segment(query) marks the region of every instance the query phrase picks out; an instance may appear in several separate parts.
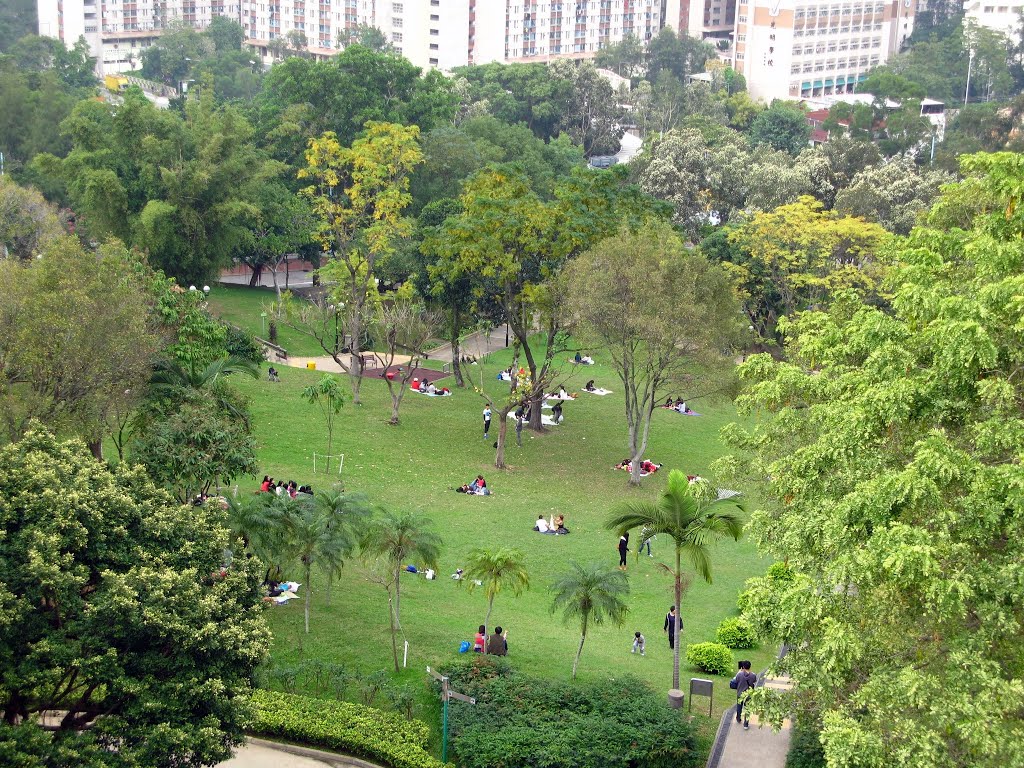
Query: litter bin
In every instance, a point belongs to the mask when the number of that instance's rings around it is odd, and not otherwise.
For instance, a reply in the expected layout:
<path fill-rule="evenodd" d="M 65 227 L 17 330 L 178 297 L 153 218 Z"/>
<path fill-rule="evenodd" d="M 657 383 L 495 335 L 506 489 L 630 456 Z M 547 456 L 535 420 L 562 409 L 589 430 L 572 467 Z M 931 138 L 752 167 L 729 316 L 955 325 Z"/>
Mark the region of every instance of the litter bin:
<path fill-rule="evenodd" d="M 312 370 L 316 370 L 316 362 L 314 361 L 308 361 L 306 365 L 307 369 Z"/>

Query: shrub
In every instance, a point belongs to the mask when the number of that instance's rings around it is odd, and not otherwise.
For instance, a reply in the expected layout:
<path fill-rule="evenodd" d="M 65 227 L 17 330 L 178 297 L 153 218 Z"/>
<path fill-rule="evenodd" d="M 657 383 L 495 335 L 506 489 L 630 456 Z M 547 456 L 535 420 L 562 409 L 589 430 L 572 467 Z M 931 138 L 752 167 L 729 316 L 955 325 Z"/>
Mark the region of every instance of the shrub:
<path fill-rule="evenodd" d="M 823 749 L 820 742 L 818 729 L 798 722 L 793 730 L 789 753 L 787 754 L 786 768 L 825 768 L 826 762 Z"/>
<path fill-rule="evenodd" d="M 723 620 L 718 627 L 716 634 L 718 643 L 732 649 L 741 649 L 752 648 L 756 643 L 756 637 L 748 621 L 741 617 L 734 617 Z"/>
<path fill-rule="evenodd" d="M 429 736 L 429 729 L 424 723 L 415 720 L 409 721 L 396 713 L 390 713 L 355 704 L 263 690 L 255 690 L 251 699 L 254 712 L 252 734 L 331 749 L 381 763 L 392 768 L 444 768 L 445 764 L 428 754 L 424 748 Z"/>
<path fill-rule="evenodd" d="M 506 664 L 482 656 L 452 664 L 442 670 L 457 690 L 477 698 L 477 706 L 456 704 L 450 711 L 450 729 L 454 753 L 461 768 L 534 768 L 538 766 L 557 766 L 561 768 L 626 768 L 637 765 L 646 768 L 686 768 L 700 764 L 691 727 L 642 681 L 629 676 L 600 682 L 564 681 L 537 678 L 516 672 Z M 566 657 L 566 671 L 571 664 L 571 657 Z"/>
<path fill-rule="evenodd" d="M 258 343 L 253 335 L 247 331 L 231 325 L 226 325 L 226 333 L 225 348 L 228 354 L 259 364 L 264 362 L 265 358 L 262 346 Z"/>
<path fill-rule="evenodd" d="M 687 645 L 686 654 L 687 663 L 709 673 L 721 675 L 730 674 L 733 668 L 733 656 L 729 648 L 722 644 L 707 642 Z"/>

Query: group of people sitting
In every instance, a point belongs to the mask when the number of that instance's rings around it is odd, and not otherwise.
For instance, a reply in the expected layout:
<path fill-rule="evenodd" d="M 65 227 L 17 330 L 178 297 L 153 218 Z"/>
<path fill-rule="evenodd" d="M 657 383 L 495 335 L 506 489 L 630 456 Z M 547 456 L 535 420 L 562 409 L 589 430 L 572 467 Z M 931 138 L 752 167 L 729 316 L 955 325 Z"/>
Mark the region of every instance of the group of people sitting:
<path fill-rule="evenodd" d="M 489 655 L 494 655 L 505 656 L 508 652 L 507 635 L 509 633 L 500 626 L 496 626 L 493 633 L 489 638 L 486 634 L 486 626 L 480 625 L 474 638 L 473 649 L 474 653 L 485 653 Z"/>
<path fill-rule="evenodd" d="M 298 494 L 306 494 L 312 497 L 313 493 L 311 486 L 304 485 L 299 487 L 294 481 L 275 481 L 272 477 L 264 476 L 260 489 L 260 493 L 274 493 L 277 495 L 287 495 L 292 498 L 296 498 Z"/>
<path fill-rule="evenodd" d="M 657 464 L 645 459 L 640 462 L 640 472 L 641 476 L 652 474 L 659 470 L 663 466 L 659 462 Z M 631 473 L 633 469 L 633 463 L 629 458 L 623 460 L 613 467 L 613 469 L 620 470 L 624 470 Z"/>
<path fill-rule="evenodd" d="M 269 579 L 263 583 L 266 591 L 263 601 L 278 604 L 284 604 L 290 600 L 298 598 L 297 591 L 301 585 L 296 582 L 280 581 Z"/>
<path fill-rule="evenodd" d="M 574 357 L 574 364 L 593 365 L 594 363 L 592 357 L 583 355 L 579 352 L 577 352 Z"/>
<path fill-rule="evenodd" d="M 418 378 L 413 378 L 411 385 L 411 389 L 422 394 L 437 396 L 447 396 L 451 394 L 450 390 L 446 387 L 441 388 L 437 388 L 434 383 L 424 378 L 421 382 Z"/>
<path fill-rule="evenodd" d="M 485 479 L 482 475 L 478 475 L 471 483 L 465 484 L 455 489 L 457 492 L 475 495 L 491 495 L 491 491 L 487 486 Z"/>
<path fill-rule="evenodd" d="M 552 515 L 549 520 L 545 520 L 544 515 L 540 513 L 533 530 L 544 534 L 555 535 L 563 535 L 571 532 L 565 527 L 563 515 Z"/>
<path fill-rule="evenodd" d="M 679 398 L 674 401 L 670 396 L 662 407 L 667 409 L 671 409 L 683 414 L 688 414 L 695 413 L 690 409 L 689 409 L 686 403 L 683 399 Z"/>

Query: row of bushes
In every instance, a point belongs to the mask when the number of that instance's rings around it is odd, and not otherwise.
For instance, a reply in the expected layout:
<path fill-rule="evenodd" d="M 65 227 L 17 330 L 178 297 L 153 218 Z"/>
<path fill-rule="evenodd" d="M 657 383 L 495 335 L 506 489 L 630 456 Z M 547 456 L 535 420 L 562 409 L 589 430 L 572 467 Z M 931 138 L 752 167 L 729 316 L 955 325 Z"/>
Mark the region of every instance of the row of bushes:
<path fill-rule="evenodd" d="M 412 720 L 417 698 L 409 685 L 393 685 L 386 670 L 382 670 L 366 673 L 338 664 L 312 659 L 293 664 L 274 663 L 260 670 L 260 687 L 272 690 L 280 690 L 286 693 L 302 693 L 311 694 L 316 698 L 329 698 L 358 703 L 365 706 L 388 707 Z"/>
<path fill-rule="evenodd" d="M 384 764 L 393 768 L 445 768 L 445 764 L 430 755 L 425 748 L 429 735 L 428 726 L 420 721 L 409 721 L 396 714 L 352 703 L 320 699 L 299 695 L 256 689 L 251 698 L 254 714 L 251 732 L 256 735 L 335 750 Z"/>

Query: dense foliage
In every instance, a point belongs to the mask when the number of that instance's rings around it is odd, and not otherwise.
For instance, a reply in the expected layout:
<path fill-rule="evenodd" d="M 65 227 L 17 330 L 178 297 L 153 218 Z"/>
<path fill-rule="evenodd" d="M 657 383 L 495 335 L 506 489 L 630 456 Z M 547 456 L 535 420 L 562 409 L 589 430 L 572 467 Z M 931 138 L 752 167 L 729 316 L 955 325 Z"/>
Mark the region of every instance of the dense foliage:
<path fill-rule="evenodd" d="M 722 621 L 716 631 L 716 638 L 719 643 L 731 649 L 744 649 L 751 648 L 756 645 L 757 639 L 748 621 L 741 617 L 732 617 Z"/>
<path fill-rule="evenodd" d="M 704 642 L 688 645 L 686 649 L 686 659 L 687 663 L 709 673 L 719 675 L 727 675 L 732 671 L 734 666 L 733 656 L 728 646 L 719 643 Z"/>
<path fill-rule="evenodd" d="M 0 758 L 5 765 L 80 765 L 178 767 L 208 765 L 227 758 L 240 739 L 248 716 L 244 701 L 256 666 L 262 661 L 270 643 L 262 614 L 257 561 L 237 562 L 226 573 L 220 570 L 228 538 L 218 509 L 179 507 L 138 468 L 107 469 L 79 441 L 59 442 L 43 429 L 33 429 L 19 442 L 0 449 L 0 470 L 6 479 L 0 506 L 0 526 L 6 532 L 0 545 L 0 657 L 4 671 L 0 687 Z M 54 731 L 43 731 L 37 718 L 45 709 L 65 712 Z"/>
<path fill-rule="evenodd" d="M 486 656 L 443 669 L 455 689 L 477 698 L 477 706 L 451 706 L 451 731 L 458 764 L 467 768 L 485 768 L 500 764 L 507 768 L 553 765 L 575 768 L 642 765 L 658 768 L 673 766 L 696 766 L 699 762 L 690 725 L 684 722 L 641 682 L 628 676 L 595 683 L 574 683 L 537 679 L 513 671 L 507 664 Z"/>
<path fill-rule="evenodd" d="M 790 651 L 776 664 L 800 684 L 787 702 L 763 692 L 761 702 L 776 719 L 793 708 L 821 719 L 821 740 L 830 766 L 902 765 L 916 767 L 1019 765 L 1024 665 L 1019 639 L 1024 631 L 1021 606 L 1022 560 L 1012 543 L 1024 536 L 1020 457 L 1024 451 L 1020 382 L 1024 253 L 1020 246 L 1024 223 L 1019 155 L 996 155 L 966 157 L 963 168 L 972 178 L 948 190 L 924 226 L 893 246 L 895 263 L 887 283 L 893 298 L 888 313 L 845 293 L 828 309 L 805 313 L 785 324 L 788 360 L 753 356 L 740 369 L 752 386 L 740 403 L 765 415 L 753 429 L 731 428 L 729 440 L 749 452 L 751 469 L 766 482 L 767 507 L 754 513 L 750 527 L 763 550 L 786 561 L 795 578 L 757 580 L 747 598 L 747 615 L 760 635 L 784 642 Z"/>

